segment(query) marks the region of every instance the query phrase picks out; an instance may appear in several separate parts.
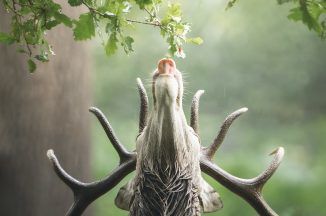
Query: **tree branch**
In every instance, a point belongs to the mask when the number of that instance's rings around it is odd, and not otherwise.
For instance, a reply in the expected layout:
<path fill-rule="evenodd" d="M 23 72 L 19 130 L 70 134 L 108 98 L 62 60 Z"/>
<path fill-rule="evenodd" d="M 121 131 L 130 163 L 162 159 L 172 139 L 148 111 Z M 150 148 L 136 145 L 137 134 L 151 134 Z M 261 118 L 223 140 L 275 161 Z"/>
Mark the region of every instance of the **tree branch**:
<path fill-rule="evenodd" d="M 94 8 L 84 1 L 82 1 L 82 5 L 83 4 L 88 8 L 90 12 L 94 13 L 105 18 L 110 18 L 113 17 L 109 15 L 101 12 L 96 9 L 97 8 Z M 130 19 L 126 19 L 126 21 L 134 23 L 149 25 L 156 26 L 161 26 L 161 24 L 160 23 L 152 22 L 141 21 Z"/>

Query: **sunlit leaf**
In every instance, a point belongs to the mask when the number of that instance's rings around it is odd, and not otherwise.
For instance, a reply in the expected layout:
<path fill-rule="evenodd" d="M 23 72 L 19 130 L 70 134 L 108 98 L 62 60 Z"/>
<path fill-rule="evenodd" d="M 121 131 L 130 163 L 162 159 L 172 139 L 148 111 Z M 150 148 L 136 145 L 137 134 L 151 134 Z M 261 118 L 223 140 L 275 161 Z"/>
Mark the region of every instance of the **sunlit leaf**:
<path fill-rule="evenodd" d="M 180 17 L 182 16 L 181 5 L 177 3 L 173 3 L 175 4 L 170 4 L 168 8 L 168 14 L 171 16 L 176 17 Z"/>
<path fill-rule="evenodd" d="M 195 37 L 197 38 L 189 38 L 187 39 L 187 43 L 192 43 L 198 45 L 199 45 L 203 43 L 203 39 L 199 37 Z"/>
<path fill-rule="evenodd" d="M 117 38 L 115 33 L 112 33 L 109 38 L 106 44 L 105 49 L 106 53 L 108 56 L 112 55 L 116 52 L 117 48 Z"/>

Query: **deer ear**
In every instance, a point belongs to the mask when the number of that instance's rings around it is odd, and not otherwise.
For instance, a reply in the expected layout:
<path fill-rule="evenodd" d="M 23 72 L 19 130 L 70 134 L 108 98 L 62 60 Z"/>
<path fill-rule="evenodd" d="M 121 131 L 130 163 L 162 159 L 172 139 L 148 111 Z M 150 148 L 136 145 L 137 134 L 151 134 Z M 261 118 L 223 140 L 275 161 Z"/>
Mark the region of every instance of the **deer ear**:
<path fill-rule="evenodd" d="M 199 196 L 201 204 L 202 210 L 205 213 L 214 212 L 224 207 L 221 199 L 219 193 L 214 190 L 203 178 L 201 181 L 201 189 L 200 196 Z"/>
<path fill-rule="evenodd" d="M 133 199 L 134 193 L 134 181 L 132 180 L 130 180 L 127 184 L 120 188 L 120 189 L 115 199 L 115 205 L 119 208 L 123 210 L 129 211 L 130 209 L 131 200 Z"/>

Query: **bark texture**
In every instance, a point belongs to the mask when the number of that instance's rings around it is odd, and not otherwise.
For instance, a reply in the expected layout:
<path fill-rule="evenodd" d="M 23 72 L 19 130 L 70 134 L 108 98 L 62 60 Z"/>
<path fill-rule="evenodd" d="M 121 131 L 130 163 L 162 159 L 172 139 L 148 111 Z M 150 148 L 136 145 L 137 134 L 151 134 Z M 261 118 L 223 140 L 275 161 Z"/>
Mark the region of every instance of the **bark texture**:
<path fill-rule="evenodd" d="M 28 74 L 26 62 L 26 57 L 21 54 L 16 53 L 14 46 L 0 45 L 0 193 L 0 215 L 49 216 L 63 215 L 69 207 L 73 198 L 70 189 L 60 181 L 52 170 L 46 156 L 46 150 L 50 148 L 54 149 L 61 160 L 62 165 L 70 172 L 82 180 L 88 180 L 89 170 L 89 145 L 90 137 L 88 108 L 90 104 L 89 69 L 89 57 L 87 53 L 87 48 L 84 44 L 73 42 L 71 31 L 63 26 L 59 26 L 49 33 L 50 42 L 54 45 L 56 56 L 52 57 L 50 63 L 39 65 L 35 74 Z M 10 22 L 10 17 L 0 8 L 0 24 L 2 32 L 7 30 Z"/>

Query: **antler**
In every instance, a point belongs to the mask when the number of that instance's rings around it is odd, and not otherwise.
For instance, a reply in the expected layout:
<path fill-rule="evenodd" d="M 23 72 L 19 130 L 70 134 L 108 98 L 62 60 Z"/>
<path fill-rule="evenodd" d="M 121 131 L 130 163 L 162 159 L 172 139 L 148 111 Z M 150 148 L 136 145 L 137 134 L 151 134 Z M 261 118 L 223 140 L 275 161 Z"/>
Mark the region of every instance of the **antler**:
<path fill-rule="evenodd" d="M 244 108 L 239 109 L 229 115 L 224 121 L 217 136 L 214 140 L 212 144 L 208 147 L 203 149 L 203 152 L 204 150 L 206 156 L 210 159 L 212 159 L 212 158 L 224 140 L 225 137 L 228 131 L 228 130 L 235 119 L 236 119 L 242 114 L 248 111 L 248 108 L 244 107 Z"/>
<path fill-rule="evenodd" d="M 217 165 L 212 162 L 206 155 L 202 155 L 200 162 L 201 170 L 205 173 L 209 175 L 221 184 L 245 200 L 256 210 L 259 215 L 268 216 L 278 216 L 267 203 L 264 199 L 262 195 L 262 189 L 264 185 L 277 169 L 284 155 L 284 150 L 281 146 L 271 153 L 275 155 L 272 161 L 266 170 L 256 177 L 251 179 L 244 179 L 236 177 L 232 175 L 225 171 Z"/>
<path fill-rule="evenodd" d="M 88 110 L 95 115 L 101 124 L 105 132 L 111 143 L 117 152 L 119 156 L 120 160 L 120 164 L 124 162 L 126 160 L 130 158 L 133 153 L 128 152 L 128 151 L 120 142 L 114 132 L 113 129 L 105 116 L 99 109 L 95 107 L 92 107 Z"/>
<path fill-rule="evenodd" d="M 117 152 L 120 158 L 120 162 L 118 167 L 108 176 L 102 180 L 89 183 L 84 183 L 77 180 L 68 174 L 61 166 L 52 149 L 48 150 L 47 155 L 51 162 L 56 173 L 61 180 L 73 191 L 74 197 L 74 202 L 66 214 L 68 216 L 78 216 L 82 214 L 89 204 L 102 195 L 109 191 L 119 183 L 124 177 L 130 173 L 135 170 L 136 162 L 136 153 L 129 152 L 119 141 L 114 132 L 110 124 L 102 112 L 98 108 L 92 107 L 88 110 L 93 113 L 98 119 L 106 133 L 113 146 Z"/>
<path fill-rule="evenodd" d="M 148 97 L 146 91 L 140 78 L 137 78 L 137 85 L 140 97 L 140 102 L 141 100 L 140 107 L 139 124 L 139 133 L 141 133 L 145 127 L 147 123 L 148 105 Z"/>
<path fill-rule="evenodd" d="M 200 162 L 201 170 L 205 173 L 209 175 L 221 184 L 248 202 L 260 215 L 269 216 L 278 216 L 267 203 L 262 196 L 262 191 L 263 187 L 277 169 L 281 162 L 284 155 L 284 151 L 283 147 L 279 147 L 270 154 L 275 156 L 272 161 L 264 171 L 256 177 L 249 179 L 245 179 L 239 178 L 230 174 L 212 162 L 212 158 L 222 143 L 233 121 L 248 110 L 247 108 L 241 108 L 228 116 L 224 121 L 217 136 L 209 147 L 203 147 Z M 198 120 L 199 99 L 203 92 L 198 90 L 193 99 L 191 110 L 191 127 L 198 133 L 199 129 Z"/>
<path fill-rule="evenodd" d="M 77 180 L 68 174 L 61 166 L 52 149 L 47 151 L 47 155 L 51 162 L 56 173 L 61 180 L 73 191 L 74 197 L 74 202 L 66 214 L 66 216 L 80 216 L 88 206 L 96 199 L 109 191 L 114 187 L 126 176 L 130 173 L 135 170 L 136 162 L 136 158 L 135 154 L 130 153 L 130 158 L 126 160 L 122 163 L 108 176 L 102 180 L 89 183 L 84 183 Z"/>
<path fill-rule="evenodd" d="M 101 124 L 106 134 L 119 156 L 120 160 L 119 166 L 113 170 L 111 174 L 102 180 L 89 183 L 80 182 L 71 176 L 63 169 L 54 153 L 52 149 L 47 151 L 47 155 L 53 166 L 54 170 L 60 179 L 73 191 L 74 197 L 74 202 L 66 214 L 68 216 L 80 216 L 89 205 L 100 196 L 108 192 L 114 187 L 126 176 L 136 169 L 136 153 L 128 151 L 120 142 L 114 132 L 109 122 L 103 113 L 98 108 L 92 107 L 88 110 L 95 115 Z M 140 108 L 139 127 L 140 133 L 146 125 L 148 109 L 148 99 L 146 91 L 140 79 L 138 77 L 137 81 L 141 102 Z"/>
<path fill-rule="evenodd" d="M 198 120 L 199 116 L 199 101 L 201 96 L 204 92 L 204 90 L 198 90 L 195 94 L 192 100 L 191 108 L 191 112 L 190 125 L 193 129 L 198 136 L 199 134 L 199 124 Z"/>

